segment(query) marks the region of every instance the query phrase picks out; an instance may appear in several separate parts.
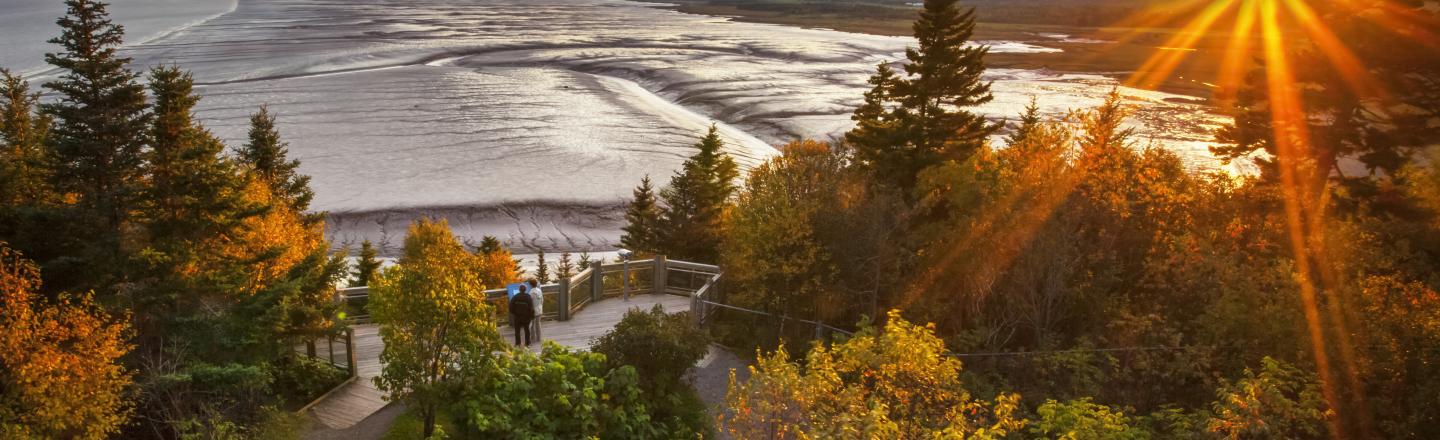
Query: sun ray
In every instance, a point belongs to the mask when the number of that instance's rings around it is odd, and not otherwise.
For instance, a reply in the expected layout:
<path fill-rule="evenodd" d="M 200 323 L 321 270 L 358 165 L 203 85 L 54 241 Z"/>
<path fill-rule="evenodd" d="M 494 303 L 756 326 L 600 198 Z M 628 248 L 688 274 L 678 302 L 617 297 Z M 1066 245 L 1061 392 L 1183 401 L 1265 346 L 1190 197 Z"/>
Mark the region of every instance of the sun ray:
<path fill-rule="evenodd" d="M 1307 172 L 1304 152 L 1309 146 L 1306 118 L 1289 57 L 1279 19 L 1279 0 L 1261 0 L 1260 13 L 1264 58 L 1267 63 L 1265 71 L 1272 117 L 1272 127 L 1280 176 L 1288 232 L 1295 261 L 1302 303 L 1312 350 L 1324 397 L 1337 411 L 1341 411 L 1322 327 L 1309 246 L 1311 235 L 1307 229 L 1309 213 L 1320 208 L 1309 202 L 1314 172 Z M 1332 435 L 1338 437 L 1341 431 L 1337 420 L 1330 420 Z"/>
<path fill-rule="evenodd" d="M 1224 53 L 1218 79 L 1216 81 L 1219 98 L 1225 100 L 1232 98 L 1239 85 L 1246 70 L 1252 63 L 1250 57 L 1253 39 L 1252 34 L 1255 24 L 1258 7 L 1257 0 L 1244 0 L 1238 10 L 1231 38 Z"/>
<path fill-rule="evenodd" d="M 1239 0 L 1219 0 L 1204 8 L 1196 19 L 1190 22 L 1168 41 L 1165 46 L 1169 50 L 1158 52 L 1144 63 L 1126 83 L 1127 86 L 1136 86 L 1144 88 L 1153 88 L 1167 79 L 1174 70 L 1189 54 L 1189 49 L 1193 49 L 1197 41 L 1209 31 L 1220 16 L 1230 9 Z"/>
<path fill-rule="evenodd" d="M 1384 98 L 1389 96 L 1378 80 L 1374 80 L 1365 69 L 1363 64 L 1321 21 L 1312 9 L 1301 0 L 1278 0 L 1283 2 L 1301 28 L 1305 29 L 1311 40 L 1330 61 L 1331 67 L 1335 68 L 1351 91 L 1362 97 L 1373 97 Z"/>
<path fill-rule="evenodd" d="M 1115 45 L 1122 45 L 1130 43 L 1144 35 L 1150 34 L 1154 29 L 1168 27 L 1176 24 L 1178 17 L 1183 17 L 1202 9 L 1212 0 L 1179 0 L 1174 2 L 1147 7 L 1120 20 L 1107 26 L 1106 29 L 1130 29 L 1118 36 L 1102 34 L 1098 31 L 1090 37 L 1097 39 L 1108 39 L 1113 41 Z M 1080 61 L 1088 63 L 1108 55 L 1103 51 L 1084 56 Z"/>

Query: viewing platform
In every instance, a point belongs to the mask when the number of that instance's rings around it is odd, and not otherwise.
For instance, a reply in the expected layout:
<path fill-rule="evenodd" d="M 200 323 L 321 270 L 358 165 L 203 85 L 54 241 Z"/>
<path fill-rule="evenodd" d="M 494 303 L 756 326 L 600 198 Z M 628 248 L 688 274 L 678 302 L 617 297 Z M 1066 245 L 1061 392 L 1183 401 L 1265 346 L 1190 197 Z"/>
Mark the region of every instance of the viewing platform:
<path fill-rule="evenodd" d="M 576 350 L 589 350 L 595 339 L 613 329 L 627 311 L 634 309 L 649 310 L 658 304 L 668 313 L 696 311 L 697 324 L 707 314 L 704 299 L 715 298 L 721 291 L 721 270 L 715 266 L 661 259 L 609 264 L 595 263 L 591 268 L 558 282 L 541 286 L 545 301 L 542 338 Z M 343 429 L 353 426 L 386 406 L 385 393 L 376 388 L 373 379 L 381 374 L 380 354 L 384 348 L 378 325 L 371 322 L 365 308 L 369 295 L 367 287 L 340 290 L 351 323 L 344 339 L 317 342 L 315 355 L 351 372 L 351 379 L 303 409 L 323 425 L 333 429 Z M 505 289 L 486 290 L 486 301 L 495 305 L 500 336 L 507 345 L 513 343 L 514 330 L 508 325 Z M 535 341 L 528 349 L 537 353 L 544 344 Z"/>

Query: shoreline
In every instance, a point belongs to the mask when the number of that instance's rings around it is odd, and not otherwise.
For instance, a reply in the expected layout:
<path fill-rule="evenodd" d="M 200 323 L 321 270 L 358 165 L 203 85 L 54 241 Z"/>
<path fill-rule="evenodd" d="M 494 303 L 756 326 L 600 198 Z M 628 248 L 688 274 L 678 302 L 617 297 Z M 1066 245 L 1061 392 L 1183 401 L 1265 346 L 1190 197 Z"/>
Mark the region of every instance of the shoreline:
<path fill-rule="evenodd" d="M 989 53 L 985 58 L 986 68 L 1045 70 L 1060 73 L 1101 74 L 1123 83 L 1159 50 L 1149 42 L 1166 39 L 1180 30 L 1167 28 L 1142 29 L 977 21 L 973 41 L 1014 41 L 1062 50 L 1056 53 Z M 913 18 L 896 16 L 866 17 L 826 12 L 807 14 L 741 8 L 733 5 L 713 4 L 704 0 L 631 0 L 658 8 L 689 14 L 717 17 L 742 22 L 789 26 L 807 29 L 827 30 L 881 36 L 910 37 Z M 1216 90 L 1204 81 L 1193 78 L 1212 78 L 1219 74 L 1214 68 L 1190 60 L 1211 56 L 1198 54 L 1182 62 L 1168 78 L 1154 87 L 1136 87 L 1144 89 L 1188 96 L 1209 105 L 1214 104 Z M 1068 38 L 1050 38 L 1046 35 L 1063 35 Z M 977 9 L 979 16 L 983 19 L 984 9 Z M 1228 35 L 1216 39 L 1228 41 Z M 1207 53 L 1212 44 L 1205 44 Z"/>

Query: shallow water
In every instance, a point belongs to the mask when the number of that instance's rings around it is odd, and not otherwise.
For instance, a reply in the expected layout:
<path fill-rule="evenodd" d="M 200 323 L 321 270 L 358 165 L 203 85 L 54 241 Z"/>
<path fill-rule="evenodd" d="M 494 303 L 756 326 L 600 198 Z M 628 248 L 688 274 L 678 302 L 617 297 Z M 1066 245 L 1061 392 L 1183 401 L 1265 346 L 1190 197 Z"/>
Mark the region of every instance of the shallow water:
<path fill-rule="evenodd" d="M 175 63 L 193 71 L 203 96 L 197 115 L 215 132 L 236 146 L 244 137 L 248 114 L 264 103 L 279 115 L 282 132 L 316 188 L 315 208 L 333 212 L 331 232 L 341 245 L 365 238 L 396 244 L 406 222 L 419 214 L 449 217 L 463 236 L 498 235 L 517 247 L 558 249 L 603 248 L 613 244 L 620 224 L 617 208 L 644 174 L 664 183 L 708 125 L 717 124 L 740 163 L 751 165 L 775 153 L 774 145 L 798 138 L 832 139 L 844 132 L 876 63 L 899 60 L 911 39 L 735 22 L 722 18 L 677 13 L 651 4 L 612 0 L 242 0 L 234 11 L 127 48 L 138 67 Z M 980 111 L 995 118 L 1013 117 L 1035 95 L 1049 114 L 1098 104 L 1116 83 L 1103 76 L 999 69 L 988 72 L 996 99 Z M 1166 101 L 1176 95 L 1122 88 L 1141 113 L 1135 124 L 1148 142 L 1174 149 L 1196 168 L 1218 168 L 1203 148 L 1217 119 L 1199 105 Z M 989 42 L 995 52 L 1030 52 L 1054 50 L 1028 41 Z"/>

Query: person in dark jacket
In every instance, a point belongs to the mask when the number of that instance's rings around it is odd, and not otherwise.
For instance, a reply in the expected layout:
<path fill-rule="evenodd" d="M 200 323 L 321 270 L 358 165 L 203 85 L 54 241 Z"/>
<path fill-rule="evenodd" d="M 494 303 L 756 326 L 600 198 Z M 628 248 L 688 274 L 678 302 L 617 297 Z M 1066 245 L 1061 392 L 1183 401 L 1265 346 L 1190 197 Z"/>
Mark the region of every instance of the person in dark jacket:
<path fill-rule="evenodd" d="M 527 287 L 522 284 L 519 293 L 510 298 L 509 307 L 511 325 L 514 329 L 515 339 L 515 345 L 521 346 L 521 332 L 525 333 L 523 346 L 529 346 L 531 342 L 530 324 L 534 316 L 534 308 L 533 297 L 527 293 Z"/>

